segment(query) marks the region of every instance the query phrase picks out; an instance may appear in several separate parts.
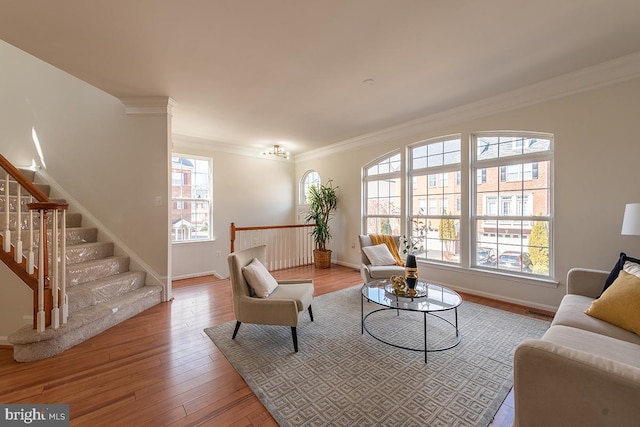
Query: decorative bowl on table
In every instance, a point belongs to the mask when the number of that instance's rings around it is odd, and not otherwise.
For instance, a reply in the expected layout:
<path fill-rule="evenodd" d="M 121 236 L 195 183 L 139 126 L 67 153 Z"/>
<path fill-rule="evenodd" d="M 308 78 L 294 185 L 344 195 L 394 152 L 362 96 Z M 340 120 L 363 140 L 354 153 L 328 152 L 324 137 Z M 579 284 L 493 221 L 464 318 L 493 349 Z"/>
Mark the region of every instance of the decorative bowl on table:
<path fill-rule="evenodd" d="M 402 288 L 398 286 L 394 286 L 393 281 L 385 286 L 385 291 L 389 294 L 397 297 L 408 298 L 419 298 L 427 296 L 427 288 L 426 283 L 418 282 L 415 288 L 411 289 L 407 287 Z"/>

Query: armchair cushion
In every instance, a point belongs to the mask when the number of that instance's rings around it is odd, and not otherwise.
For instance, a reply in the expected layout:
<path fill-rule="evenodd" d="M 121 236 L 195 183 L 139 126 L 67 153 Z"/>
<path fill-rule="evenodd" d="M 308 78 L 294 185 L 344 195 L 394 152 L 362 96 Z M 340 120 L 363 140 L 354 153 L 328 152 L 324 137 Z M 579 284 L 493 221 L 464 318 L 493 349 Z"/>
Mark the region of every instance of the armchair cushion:
<path fill-rule="evenodd" d="M 242 272 L 249 285 L 253 290 L 256 296 L 263 298 L 267 298 L 271 293 L 275 291 L 278 286 L 277 282 L 260 261 L 256 257 L 246 266 L 242 267 Z"/>
<path fill-rule="evenodd" d="M 363 267 L 368 272 L 369 280 L 380 279 L 388 279 L 392 276 L 397 275 L 404 276 L 405 272 L 405 268 L 396 265 L 384 266 L 377 266 L 369 265 Z"/>
<path fill-rule="evenodd" d="M 370 261 L 371 265 L 382 266 L 391 265 L 395 265 L 396 261 L 385 243 L 372 246 L 363 247 L 362 250 Z"/>
<path fill-rule="evenodd" d="M 300 281 L 295 283 L 287 283 L 279 282 L 279 286 L 271 294 L 268 299 L 271 300 L 293 300 L 296 304 L 297 311 L 300 312 L 308 308 L 311 304 L 313 299 L 314 287 L 312 281 L 302 282 Z"/>

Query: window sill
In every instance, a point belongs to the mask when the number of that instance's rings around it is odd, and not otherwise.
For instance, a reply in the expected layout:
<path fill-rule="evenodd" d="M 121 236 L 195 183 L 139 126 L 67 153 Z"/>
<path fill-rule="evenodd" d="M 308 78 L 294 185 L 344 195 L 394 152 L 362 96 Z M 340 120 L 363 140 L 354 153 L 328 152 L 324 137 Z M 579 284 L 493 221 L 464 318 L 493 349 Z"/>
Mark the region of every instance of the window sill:
<path fill-rule="evenodd" d="M 205 243 L 212 243 L 216 241 L 215 237 L 210 239 L 197 240 L 183 241 L 171 242 L 172 246 L 174 245 L 177 246 L 182 246 L 197 245 Z"/>
<path fill-rule="evenodd" d="M 496 271 L 473 267 L 465 267 L 458 265 L 447 264 L 430 261 L 418 260 L 418 265 L 422 265 L 430 269 L 436 269 L 440 270 L 473 275 L 475 276 L 493 278 L 500 280 L 507 280 L 511 282 L 526 285 L 531 285 L 555 289 L 559 287 L 559 283 L 556 279 L 531 276 L 523 276 L 502 271 Z"/>

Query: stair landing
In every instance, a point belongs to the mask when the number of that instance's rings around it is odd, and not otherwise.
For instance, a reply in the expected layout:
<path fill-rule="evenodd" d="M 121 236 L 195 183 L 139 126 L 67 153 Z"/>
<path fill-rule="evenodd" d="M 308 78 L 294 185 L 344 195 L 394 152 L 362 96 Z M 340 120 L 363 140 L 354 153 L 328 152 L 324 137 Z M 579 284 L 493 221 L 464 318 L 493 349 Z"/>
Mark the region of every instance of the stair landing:
<path fill-rule="evenodd" d="M 30 362 L 53 356 L 60 353 L 153 306 L 161 302 L 162 286 L 144 286 L 135 290 L 100 304 L 87 307 L 70 316 L 68 322 L 57 329 L 49 327 L 43 332 L 39 333 L 30 326 L 25 326 L 8 337 L 14 348 L 14 359 L 19 362 Z"/>

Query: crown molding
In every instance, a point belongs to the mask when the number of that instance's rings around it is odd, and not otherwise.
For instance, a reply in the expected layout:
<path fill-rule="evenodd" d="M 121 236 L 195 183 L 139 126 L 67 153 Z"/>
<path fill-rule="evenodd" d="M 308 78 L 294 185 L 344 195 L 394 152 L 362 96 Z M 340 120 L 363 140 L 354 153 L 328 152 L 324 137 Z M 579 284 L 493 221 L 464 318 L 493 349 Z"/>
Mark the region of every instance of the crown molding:
<path fill-rule="evenodd" d="M 171 97 L 158 96 L 156 97 L 120 97 L 119 100 L 125 105 L 125 111 L 127 115 L 142 114 L 165 114 L 172 115 L 172 110 L 176 103 Z"/>
<path fill-rule="evenodd" d="M 434 129 L 499 113 L 540 103 L 640 77 L 640 51 L 625 56 L 517 89 L 474 102 L 429 115 L 424 117 L 336 143 L 300 154 L 294 157 L 294 161 L 302 161 L 326 156 L 349 150 L 353 150 L 368 145 L 386 142 L 400 138 L 412 136 Z"/>

